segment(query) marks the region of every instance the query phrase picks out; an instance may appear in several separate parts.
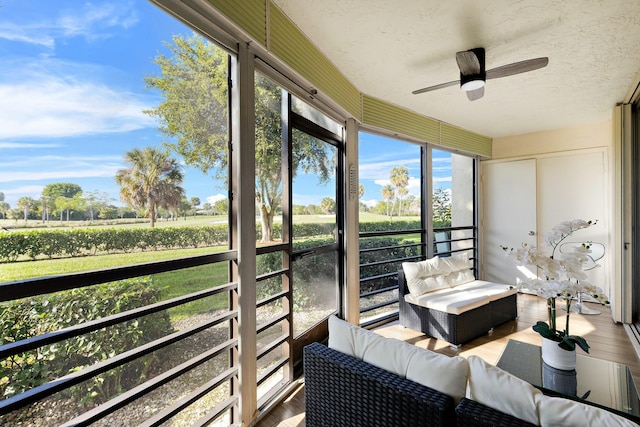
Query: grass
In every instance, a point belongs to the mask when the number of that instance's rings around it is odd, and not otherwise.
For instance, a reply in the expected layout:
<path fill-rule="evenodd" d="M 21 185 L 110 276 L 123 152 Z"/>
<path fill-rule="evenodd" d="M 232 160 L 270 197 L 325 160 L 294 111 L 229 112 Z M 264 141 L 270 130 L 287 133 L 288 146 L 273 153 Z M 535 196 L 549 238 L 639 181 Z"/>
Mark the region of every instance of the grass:
<path fill-rule="evenodd" d="M 18 262 L 14 263 L 0 264 L 0 281 L 11 281 L 37 277 L 41 277 L 72 273 L 163 260 L 185 257 L 223 251 L 226 247 L 215 247 L 211 248 L 203 248 L 119 254 L 60 259 Z M 161 299 L 165 300 L 184 295 L 228 282 L 228 267 L 227 262 L 207 265 L 152 275 L 154 284 L 161 289 Z M 169 311 L 172 321 L 179 320 L 197 314 L 225 307 L 228 303 L 228 295 L 223 293 L 174 308 Z"/>
<path fill-rule="evenodd" d="M 225 247 L 200 248 L 141 252 L 122 254 L 111 254 L 71 258 L 21 261 L 9 263 L 0 263 L 0 283 L 39 277 L 43 277 L 116 267 L 154 261 L 166 260 L 223 251 Z M 228 282 L 228 263 L 215 264 L 153 275 L 154 283 L 162 289 L 162 299 L 164 300 L 183 295 Z M 228 302 L 226 293 L 187 304 L 170 311 L 173 320 L 227 306 Z M 44 226 L 48 229 L 62 229 L 96 227 L 119 228 L 140 228 L 149 227 L 148 222 L 137 222 L 133 220 L 126 220 L 116 223 L 96 223 L 92 225 L 86 222 L 71 222 L 70 226 L 66 222 L 52 221 Z M 198 216 L 174 221 L 158 221 L 155 225 L 159 228 L 209 225 L 227 221 L 225 216 Z M 293 218 L 295 223 L 316 222 L 335 222 L 335 215 L 300 215 Z M 361 212 L 360 220 L 364 222 L 372 222 L 389 221 L 388 216 Z M 42 222 L 32 219 L 23 228 L 12 228 L 12 232 L 42 227 Z M 13 227 L 24 225 L 24 221 L 0 220 L 0 225 Z M 401 217 L 401 220 L 412 220 L 418 217 Z M 281 221 L 281 217 L 277 217 L 276 222 Z"/>

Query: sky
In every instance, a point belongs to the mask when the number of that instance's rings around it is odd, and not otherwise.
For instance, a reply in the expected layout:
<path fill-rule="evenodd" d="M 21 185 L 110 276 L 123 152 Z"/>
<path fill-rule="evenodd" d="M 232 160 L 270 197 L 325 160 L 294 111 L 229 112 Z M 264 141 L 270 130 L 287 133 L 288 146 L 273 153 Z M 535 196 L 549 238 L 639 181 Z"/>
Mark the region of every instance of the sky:
<path fill-rule="evenodd" d="M 191 35 L 191 30 L 147 1 L 102 1 L 0 0 L 0 144 L 0 190 L 12 208 L 23 195 L 39 200 L 43 186 L 56 182 L 71 182 L 80 185 L 84 191 L 107 195 L 112 204 L 122 205 L 114 177 L 117 171 L 125 167 L 124 153 L 132 149 L 160 145 L 168 139 L 157 130 L 158 122 L 141 111 L 157 107 L 163 99 L 159 92 L 147 89 L 143 80 L 145 76 L 159 74 L 159 68 L 153 60 L 160 53 L 169 53 L 164 44 L 176 34 Z M 360 182 L 365 185 L 365 199 L 370 204 L 381 199 L 381 187 L 389 182 L 389 171 L 394 165 L 406 165 L 410 171 L 410 194 L 419 195 L 419 151 L 416 145 L 395 142 L 389 150 L 389 140 L 370 134 L 360 134 Z M 227 196 L 222 184 L 184 164 L 186 197 L 213 202 Z M 332 189 L 316 185 L 315 178 L 300 173 L 294 186 L 295 200 L 302 204 L 319 204 L 322 197 L 332 194 Z M 447 160 L 434 161 L 434 178 L 445 187 L 450 178 Z M 438 172 L 438 163 L 445 167 Z"/>

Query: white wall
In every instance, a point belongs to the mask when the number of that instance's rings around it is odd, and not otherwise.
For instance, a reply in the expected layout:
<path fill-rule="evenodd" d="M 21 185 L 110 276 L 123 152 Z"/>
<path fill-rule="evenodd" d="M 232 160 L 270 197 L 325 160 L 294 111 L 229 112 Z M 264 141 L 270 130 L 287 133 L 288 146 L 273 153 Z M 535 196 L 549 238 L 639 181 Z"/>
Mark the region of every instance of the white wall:
<path fill-rule="evenodd" d="M 481 162 L 480 174 L 484 165 L 523 159 L 535 159 L 537 166 L 537 193 L 536 208 L 538 243 L 544 238 L 544 234 L 559 221 L 580 218 L 587 220 L 598 219 L 598 225 L 573 236 L 578 240 L 582 239 L 603 242 L 606 247 L 606 254 L 600 270 L 591 279 L 608 293 L 611 301 L 616 301 L 615 295 L 611 295 L 620 287 L 614 285 L 615 276 L 613 271 L 617 254 L 613 208 L 613 176 L 612 159 L 614 155 L 611 122 L 607 121 L 581 126 L 551 130 L 493 139 L 493 159 Z M 480 198 L 482 204 L 486 199 L 481 192 Z M 482 263 L 492 261 L 483 259 Z"/>
<path fill-rule="evenodd" d="M 610 121 L 592 124 L 537 132 L 494 139 L 492 147 L 492 160 L 507 158 L 519 157 L 573 150 L 601 147 L 612 148 L 612 130 Z"/>

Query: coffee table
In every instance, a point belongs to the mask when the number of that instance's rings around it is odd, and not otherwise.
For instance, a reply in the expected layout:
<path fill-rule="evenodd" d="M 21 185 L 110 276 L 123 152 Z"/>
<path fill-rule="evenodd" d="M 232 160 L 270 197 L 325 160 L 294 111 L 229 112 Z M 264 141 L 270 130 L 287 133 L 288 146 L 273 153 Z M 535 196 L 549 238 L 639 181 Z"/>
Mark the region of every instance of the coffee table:
<path fill-rule="evenodd" d="M 572 398 L 589 402 L 635 416 L 640 416 L 640 401 L 637 389 L 630 370 L 627 365 L 577 354 L 577 365 L 575 371 L 565 371 L 552 368 L 541 360 L 541 347 L 531 344 L 515 340 L 509 340 L 497 364 L 502 369 L 530 383 L 547 394 Z"/>

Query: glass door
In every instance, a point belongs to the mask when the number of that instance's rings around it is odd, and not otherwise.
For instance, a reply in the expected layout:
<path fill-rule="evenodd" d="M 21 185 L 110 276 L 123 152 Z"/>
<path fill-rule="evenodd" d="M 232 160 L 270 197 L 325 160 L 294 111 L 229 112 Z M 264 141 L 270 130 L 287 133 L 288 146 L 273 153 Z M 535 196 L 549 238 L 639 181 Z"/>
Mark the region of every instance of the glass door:
<path fill-rule="evenodd" d="M 291 97 L 290 129 L 291 165 L 291 211 L 289 216 L 292 248 L 291 257 L 294 355 L 306 344 L 326 336 L 326 318 L 340 309 L 340 298 L 339 285 L 342 281 L 342 245 L 343 203 L 341 179 L 342 161 L 342 127 L 295 97 Z"/>

